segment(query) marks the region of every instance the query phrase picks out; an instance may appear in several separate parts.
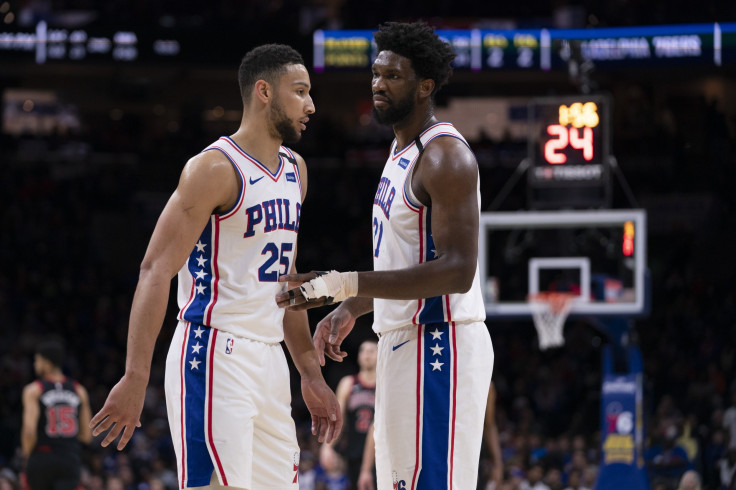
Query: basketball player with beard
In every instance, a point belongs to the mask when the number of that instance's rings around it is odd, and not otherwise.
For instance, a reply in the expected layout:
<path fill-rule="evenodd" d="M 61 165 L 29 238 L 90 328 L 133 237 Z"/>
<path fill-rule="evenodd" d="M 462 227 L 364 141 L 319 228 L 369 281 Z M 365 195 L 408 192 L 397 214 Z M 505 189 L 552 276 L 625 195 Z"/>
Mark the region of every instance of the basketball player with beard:
<path fill-rule="evenodd" d="M 102 409 L 90 421 L 94 436 L 109 430 L 101 445 L 107 446 L 120 436 L 117 449 L 124 449 L 140 421 L 154 348 L 165 315 L 171 278 L 178 274 L 178 323 L 166 361 L 165 387 L 170 428 L 176 454 L 180 488 L 229 486 L 235 488 L 298 488 L 299 449 L 291 409 L 289 369 L 280 343 L 283 339 L 301 376 L 302 396 L 312 416 L 312 431 L 322 441 L 330 441 L 339 434 L 342 422 L 339 404 L 322 377 L 319 359 L 312 343 L 306 312 L 278 309 L 272 298 L 285 287 L 277 281 L 281 275 L 297 272 L 294 266 L 302 203 L 307 189 L 307 172 L 303 158 L 281 144 L 297 143 L 315 109 L 310 93 L 310 78 L 300 54 L 288 46 L 272 44 L 253 48 L 241 61 L 238 77 L 244 108 L 240 126 L 232 136 L 223 136 L 188 161 L 184 167 L 178 185 L 159 217 L 143 260 L 130 314 L 125 375 L 112 389 Z"/>
<path fill-rule="evenodd" d="M 343 302 L 318 324 L 313 339 L 322 362 L 325 356 L 342 361 L 341 343 L 355 325 L 356 317 L 374 311 L 373 329 L 379 336 L 374 430 L 377 484 L 379 490 L 475 489 L 485 413 L 494 357 L 479 281 L 478 250 L 480 203 L 478 162 L 463 137 L 450 123 L 438 121 L 434 114 L 434 95 L 449 79 L 454 52 L 426 23 L 385 23 L 374 35 L 378 53 L 372 68 L 373 113 L 379 122 L 393 126 L 395 137 L 374 198 L 372 226 L 374 271 L 294 274 L 280 279 L 302 283 L 300 287 L 277 296 L 278 305 L 297 311 L 335 301 Z"/>

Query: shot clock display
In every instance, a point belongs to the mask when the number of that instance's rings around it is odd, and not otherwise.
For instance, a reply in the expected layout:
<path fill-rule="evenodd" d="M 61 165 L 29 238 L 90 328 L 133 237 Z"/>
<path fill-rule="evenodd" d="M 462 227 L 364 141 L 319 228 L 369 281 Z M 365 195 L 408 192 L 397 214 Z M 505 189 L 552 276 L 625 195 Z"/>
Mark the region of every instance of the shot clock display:
<path fill-rule="evenodd" d="M 593 96 L 577 96 L 531 99 L 529 106 L 529 158 L 531 163 L 528 180 L 531 191 L 542 188 L 567 190 L 576 188 L 580 189 L 589 188 L 590 192 L 579 191 L 557 196 L 574 200 L 574 196 L 584 196 L 584 203 L 594 204 L 599 200 L 604 200 L 607 194 L 610 150 L 609 105 L 608 97 L 601 95 Z M 536 192 L 535 196 L 554 195 L 549 192 Z"/>
<path fill-rule="evenodd" d="M 532 178 L 540 183 L 599 181 L 603 177 L 604 167 L 609 155 L 608 120 L 608 103 L 602 95 L 601 96 L 577 97 L 532 99 L 529 109 L 531 134 L 529 140 L 530 157 L 532 161 Z"/>

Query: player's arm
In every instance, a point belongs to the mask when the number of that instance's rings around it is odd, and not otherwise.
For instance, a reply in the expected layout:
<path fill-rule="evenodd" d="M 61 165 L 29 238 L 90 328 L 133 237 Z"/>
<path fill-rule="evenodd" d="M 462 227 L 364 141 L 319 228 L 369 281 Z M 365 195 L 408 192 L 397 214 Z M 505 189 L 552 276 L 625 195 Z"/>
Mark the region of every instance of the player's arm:
<path fill-rule="evenodd" d="M 123 431 L 117 447 L 121 449 L 126 445 L 139 421 L 149 376 L 154 347 L 164 319 L 167 307 L 171 280 L 186 261 L 212 213 L 226 210 L 236 202 L 240 185 L 232 165 L 219 151 L 208 151 L 191 158 L 184 167 L 177 187 L 162 212 L 156 225 L 140 268 L 139 277 L 131 308 L 128 333 L 125 374 L 118 384 L 112 389 L 104 406 L 90 421 L 95 436 L 106 430 L 111 429 L 102 443 L 106 447 Z"/>
<path fill-rule="evenodd" d="M 358 488 L 357 490 L 375 490 L 375 483 L 373 477 L 373 469 L 375 461 L 375 451 L 374 426 L 372 422 L 366 436 L 360 471 L 357 484 Z"/>
<path fill-rule="evenodd" d="M 295 366 L 300 374 L 301 382 L 302 396 L 312 416 L 312 433 L 318 436 L 319 442 L 325 442 L 329 443 L 338 436 L 342 425 L 342 417 L 339 404 L 333 392 L 327 385 L 322 375 L 319 361 L 311 338 L 306 311 L 292 311 L 286 310 L 284 316 L 284 340 Z"/>
<path fill-rule="evenodd" d="M 341 343 L 352 330 L 358 317 L 373 311 L 373 298 L 350 297 L 341 303 L 318 323 L 313 336 L 313 341 L 321 365 L 325 366 L 325 355 L 340 363 L 347 356 L 347 352 L 341 351 Z M 311 307 L 313 301 L 290 309 L 298 310 Z M 285 306 L 289 300 L 283 303 L 279 302 L 279 306 Z"/>
<path fill-rule="evenodd" d="M 353 376 L 348 375 L 343 377 L 340 381 L 335 391 L 336 398 L 338 402 L 343 422 L 347 419 L 347 402 L 354 383 L 353 380 Z M 337 442 L 337 438 L 334 438 L 329 445 L 332 446 Z"/>
<path fill-rule="evenodd" d="M 406 269 L 365 272 L 359 272 L 358 296 L 391 299 L 411 299 L 438 296 L 446 294 L 467 292 L 472 285 L 477 265 L 479 218 L 477 195 L 478 167 L 474 156 L 464 143 L 454 138 L 444 137 L 435 140 L 427 146 L 414 173 L 412 184 L 416 197 L 424 204 L 431 207 L 431 226 L 436 259 Z"/>
<path fill-rule="evenodd" d="M 485 415 L 484 432 L 484 438 L 490 452 L 492 464 L 491 475 L 491 479 L 497 488 L 501 483 L 503 478 L 503 465 L 497 423 L 496 425 L 495 413 L 496 393 L 495 386 L 491 383 L 488 395 Z"/>
<path fill-rule="evenodd" d="M 88 393 L 86 389 L 81 384 L 77 384 L 75 390 L 80 399 L 79 414 L 79 431 L 77 437 L 80 442 L 87 444 L 91 441 L 92 437 L 91 429 L 89 425 L 91 418 L 91 411 Z"/>
<path fill-rule="evenodd" d="M 345 419 L 348 399 L 351 391 L 354 385 L 354 377 L 349 375 L 342 378 L 338 384 L 336 391 L 336 397 L 340 406 L 343 419 Z"/>
<path fill-rule="evenodd" d="M 412 184 L 415 195 L 424 204 L 431 207 L 431 222 L 435 259 L 403 269 L 349 273 L 343 273 L 336 278 L 335 291 L 360 297 L 394 299 L 412 299 L 438 296 L 446 294 L 467 292 L 471 287 L 477 265 L 479 221 L 479 212 L 477 196 L 478 170 L 477 163 L 472 153 L 463 142 L 454 138 L 444 137 L 435 140 L 427 146 L 415 171 Z M 308 281 L 314 278 L 314 272 L 287 277 L 281 279 L 296 282 Z M 290 306 L 288 293 L 277 296 L 277 303 L 284 308 Z M 295 307 L 310 307 L 316 304 L 306 305 L 302 297 L 297 297 Z"/>
<path fill-rule="evenodd" d="M 34 382 L 25 386 L 22 393 L 22 397 L 23 413 L 22 418 L 21 441 L 22 454 L 25 461 L 30 456 L 37 442 L 37 427 L 40 414 L 40 407 L 39 402 L 41 391 L 38 383 Z"/>
<path fill-rule="evenodd" d="M 342 415 L 340 411 L 340 406 L 333 392 L 329 388 L 323 378 L 319 360 L 312 341 L 307 314 L 304 310 L 299 311 L 285 310 L 283 319 L 284 339 L 295 366 L 300 373 L 303 398 L 312 416 L 312 433 L 317 435 L 320 442 L 330 442 L 338 436 L 342 425 Z M 295 154 L 299 168 L 302 190 L 302 203 L 306 197 L 307 185 L 307 172 L 304 160 L 300 155 Z M 297 250 L 295 249 L 290 274 L 297 274 L 295 265 Z"/>

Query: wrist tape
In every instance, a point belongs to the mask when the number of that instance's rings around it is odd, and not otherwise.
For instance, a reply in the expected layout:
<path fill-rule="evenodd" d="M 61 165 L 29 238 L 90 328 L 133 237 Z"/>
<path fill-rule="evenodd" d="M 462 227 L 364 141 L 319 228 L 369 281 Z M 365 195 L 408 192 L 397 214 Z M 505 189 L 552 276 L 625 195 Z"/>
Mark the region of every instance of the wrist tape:
<path fill-rule="evenodd" d="M 307 300 L 314 300 L 323 297 L 332 298 L 332 302 L 340 302 L 350 297 L 356 296 L 358 291 L 358 272 L 338 272 L 333 270 L 301 285 L 300 288 L 303 295 Z"/>

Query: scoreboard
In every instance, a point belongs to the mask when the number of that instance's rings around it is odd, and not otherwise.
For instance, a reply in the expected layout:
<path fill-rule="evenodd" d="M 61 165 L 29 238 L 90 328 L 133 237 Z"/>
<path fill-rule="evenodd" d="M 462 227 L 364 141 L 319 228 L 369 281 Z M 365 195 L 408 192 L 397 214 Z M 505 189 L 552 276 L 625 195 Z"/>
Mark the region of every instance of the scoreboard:
<path fill-rule="evenodd" d="M 546 31 L 532 30 L 518 30 L 500 31 L 485 30 L 480 32 L 483 67 L 487 69 L 507 69 L 512 68 L 524 70 L 538 68 L 548 68 L 548 64 L 543 62 L 541 55 L 542 51 L 541 47 L 542 39 L 547 39 Z"/>
<path fill-rule="evenodd" d="M 454 69 L 462 71 L 529 70 L 553 70 L 565 68 L 573 55 L 579 55 L 594 62 L 599 69 L 613 69 L 634 66 L 655 66 L 693 64 L 719 66 L 736 63 L 736 23 L 719 23 L 578 29 L 438 29 L 437 34 L 455 49 Z M 0 61 L 34 61 L 39 64 L 48 63 L 105 62 L 121 63 L 150 62 L 182 62 L 231 63 L 242 56 L 239 47 L 256 41 L 242 38 L 242 33 L 208 27 L 195 31 L 180 27 L 153 28 L 149 26 L 93 23 L 81 28 L 70 28 L 47 21 L 39 21 L 35 26 L 1 25 L 0 30 Z M 313 33 L 313 66 L 316 72 L 368 69 L 376 55 L 372 30 L 318 30 Z"/>
<path fill-rule="evenodd" d="M 313 34 L 314 47 L 313 64 L 315 71 L 322 72 L 327 68 L 331 70 L 352 69 L 357 67 L 370 68 L 376 56 L 376 47 L 371 37 L 366 36 L 366 31 L 324 31 L 318 30 Z"/>
<path fill-rule="evenodd" d="M 484 29 L 462 30 L 447 30 L 437 29 L 438 36 L 453 47 L 456 57 L 453 63 L 454 69 L 461 70 L 478 71 L 492 69 L 534 69 L 544 65 L 541 54 L 541 40 L 542 32 L 538 30 L 488 30 Z M 337 30 L 333 31 L 319 30 L 313 34 L 313 66 L 316 72 L 354 69 L 369 68 L 377 54 L 372 30 Z"/>
<path fill-rule="evenodd" d="M 436 30 L 437 34 L 452 46 L 457 56 L 454 62 L 455 70 L 483 71 L 492 70 L 549 70 L 565 68 L 572 57 L 577 54 L 595 63 L 597 68 L 612 69 L 634 66 L 693 64 L 719 66 L 736 62 L 736 22 L 703 24 L 571 29 L 472 29 Z M 337 30 L 319 30 L 314 33 L 314 70 L 322 71 L 369 68 L 376 55 L 372 30 L 341 31 Z"/>

